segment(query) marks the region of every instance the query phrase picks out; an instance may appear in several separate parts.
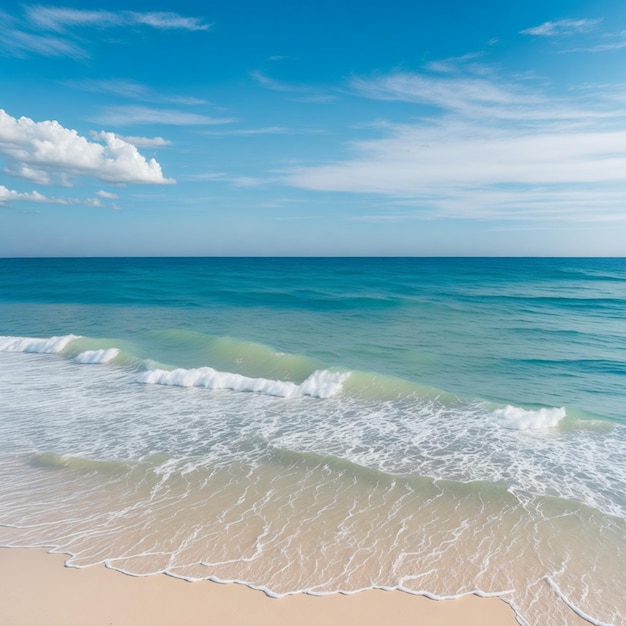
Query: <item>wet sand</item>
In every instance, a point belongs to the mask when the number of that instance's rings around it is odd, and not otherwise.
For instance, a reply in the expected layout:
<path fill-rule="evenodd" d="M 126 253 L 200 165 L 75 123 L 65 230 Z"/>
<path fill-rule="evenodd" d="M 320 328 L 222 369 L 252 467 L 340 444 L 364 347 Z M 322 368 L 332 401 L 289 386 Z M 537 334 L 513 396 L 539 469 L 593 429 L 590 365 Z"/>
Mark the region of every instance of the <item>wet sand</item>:
<path fill-rule="evenodd" d="M 446 626 L 514 626 L 517 622 L 511 608 L 500 599 L 469 596 L 456 600 L 437 601 L 396 591 L 391 592 L 372 590 L 348 596 L 342 595 L 315 597 L 302 594 L 275 599 L 241 585 L 204 582 L 190 583 L 164 575 L 136 578 L 99 566 L 80 569 L 64 567 L 64 555 L 46 554 L 46 549 L 0 549 L 0 623 L 12 626 L 32 626 L 37 623 L 52 626 L 168 626 L 175 624 L 194 626 L 212 624 L 270 626 L 317 626 L 378 626 L 383 623 L 391 623 L 395 626 L 411 625 Z"/>

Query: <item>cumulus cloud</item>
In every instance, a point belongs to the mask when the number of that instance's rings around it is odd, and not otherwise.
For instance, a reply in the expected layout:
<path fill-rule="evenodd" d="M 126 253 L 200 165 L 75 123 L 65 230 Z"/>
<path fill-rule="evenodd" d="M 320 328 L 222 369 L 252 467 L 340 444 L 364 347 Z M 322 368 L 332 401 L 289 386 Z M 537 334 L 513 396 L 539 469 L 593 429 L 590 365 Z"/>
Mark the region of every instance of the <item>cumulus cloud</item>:
<path fill-rule="evenodd" d="M 570 18 L 553 21 L 549 21 L 545 22 L 540 25 L 526 29 L 521 31 L 521 34 L 549 37 L 558 36 L 570 35 L 587 32 L 593 29 L 596 25 L 600 23 L 601 19 L 573 19 Z"/>
<path fill-rule="evenodd" d="M 46 201 L 48 199 L 39 192 L 35 191 L 28 193 L 22 193 L 9 189 L 2 185 L 0 185 L 0 204 L 4 204 L 10 200 L 28 200 L 38 202 Z"/>
<path fill-rule="evenodd" d="M 175 182 L 163 176 L 160 164 L 154 159 L 146 160 L 139 152 L 136 146 L 109 132 L 98 132 L 93 137 L 99 141 L 90 141 L 73 130 L 65 128 L 57 121 L 36 122 L 26 117 L 14 118 L 0 108 L 0 152 L 7 160 L 5 172 L 19 175 L 41 183 L 66 182 L 68 177 L 87 176 L 111 183 L 147 183 L 164 184 Z"/>

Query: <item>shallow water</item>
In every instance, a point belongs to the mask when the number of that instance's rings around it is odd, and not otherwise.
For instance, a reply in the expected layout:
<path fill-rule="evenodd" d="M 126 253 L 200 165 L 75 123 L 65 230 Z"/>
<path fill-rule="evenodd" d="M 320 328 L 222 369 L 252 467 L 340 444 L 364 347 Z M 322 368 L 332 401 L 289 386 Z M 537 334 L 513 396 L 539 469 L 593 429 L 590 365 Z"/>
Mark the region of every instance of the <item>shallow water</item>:
<path fill-rule="evenodd" d="M 0 539 L 1 545 L 46 545 L 71 555 L 70 565 L 85 566 L 101 562 L 139 576 L 163 571 L 189 579 L 238 580 L 275 594 L 352 592 L 371 587 L 396 588 L 441 598 L 476 592 L 506 599 L 524 624 L 625 623 L 626 502 L 625 333 L 626 262 L 622 260 L 500 260 L 424 259 L 358 260 L 135 259 L 131 260 L 4 260 L 0 262 Z"/>

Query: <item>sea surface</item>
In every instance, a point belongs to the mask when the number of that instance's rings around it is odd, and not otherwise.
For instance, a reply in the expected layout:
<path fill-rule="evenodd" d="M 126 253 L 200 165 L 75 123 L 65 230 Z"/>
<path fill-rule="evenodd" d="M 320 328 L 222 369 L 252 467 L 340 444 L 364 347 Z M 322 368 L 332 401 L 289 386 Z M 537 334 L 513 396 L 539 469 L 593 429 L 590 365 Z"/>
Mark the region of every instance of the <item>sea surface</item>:
<path fill-rule="evenodd" d="M 0 546 L 45 546 L 68 555 L 68 566 L 84 567 L 100 563 L 138 577 L 164 572 L 188 580 L 238 581 L 273 595 L 351 593 L 370 588 L 397 589 L 441 599 L 475 593 L 508 601 L 523 626 L 626 625 L 626 259 L 221 259 L 0 259 Z"/>

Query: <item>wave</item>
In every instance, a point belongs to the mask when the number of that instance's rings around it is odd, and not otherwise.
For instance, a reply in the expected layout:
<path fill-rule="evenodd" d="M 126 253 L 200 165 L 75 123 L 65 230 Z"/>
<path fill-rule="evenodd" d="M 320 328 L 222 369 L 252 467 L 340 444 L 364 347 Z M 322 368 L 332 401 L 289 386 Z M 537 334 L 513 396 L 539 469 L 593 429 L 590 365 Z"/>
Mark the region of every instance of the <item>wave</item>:
<path fill-rule="evenodd" d="M 284 398 L 307 396 L 326 400 L 341 392 L 350 397 L 368 401 L 381 402 L 412 398 L 421 404 L 436 399 L 438 403 L 449 407 L 475 405 L 477 400 L 460 398 L 445 391 L 404 379 L 371 372 L 330 368 L 306 356 L 278 352 L 265 345 L 228 337 L 210 336 L 190 331 L 149 331 L 135 341 L 85 337 L 73 334 L 44 338 L 0 336 L 0 351 L 48 354 L 56 354 L 72 360 L 76 364 L 107 364 L 129 368 L 137 372 L 134 378 L 138 383 L 255 393 Z M 524 430 L 552 429 L 558 427 L 567 415 L 564 407 L 523 408 L 518 406 L 485 404 L 484 413 L 491 416 L 493 423 L 505 429 Z M 199 361 L 210 360 L 196 367 L 179 367 L 177 361 Z M 227 369 L 218 368 L 212 360 L 227 365 Z"/>
<path fill-rule="evenodd" d="M 351 375 L 346 372 L 316 371 L 299 385 L 292 382 L 259 378 L 251 378 L 233 373 L 221 372 L 209 367 L 191 369 L 177 369 L 170 371 L 155 369 L 142 372 L 137 378 L 138 382 L 185 387 L 202 387 L 212 389 L 229 389 L 234 391 L 253 392 L 285 398 L 304 395 L 325 399 L 334 395 L 341 390 L 343 382 Z"/>
<path fill-rule="evenodd" d="M 76 363 L 87 364 L 98 364 L 109 363 L 119 355 L 120 351 L 118 348 L 111 348 L 107 349 L 102 349 L 85 351 L 80 353 L 73 359 Z"/>
<path fill-rule="evenodd" d="M 563 408 L 542 408 L 535 410 L 527 410 L 509 405 L 504 408 L 494 410 L 492 414 L 497 419 L 499 424 L 504 427 L 515 430 L 536 430 L 550 428 L 555 428 L 566 416 L 566 410 Z"/>
<path fill-rule="evenodd" d="M 76 335 L 71 334 L 63 336 L 55 336 L 48 338 L 16 337 L 12 336 L 0 336 L 0 351 L 11 352 L 42 353 L 59 353 L 63 351 L 71 341 L 80 338 Z"/>

